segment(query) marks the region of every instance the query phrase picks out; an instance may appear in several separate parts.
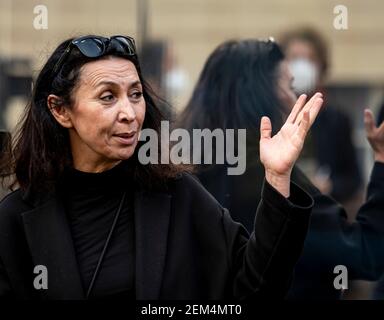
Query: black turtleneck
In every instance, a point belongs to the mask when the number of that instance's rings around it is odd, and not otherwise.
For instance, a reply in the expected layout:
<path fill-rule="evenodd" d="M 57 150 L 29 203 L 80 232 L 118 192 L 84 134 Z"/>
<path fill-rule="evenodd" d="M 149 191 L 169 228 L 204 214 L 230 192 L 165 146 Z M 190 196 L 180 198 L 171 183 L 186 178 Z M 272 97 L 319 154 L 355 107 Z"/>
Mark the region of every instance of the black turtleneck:
<path fill-rule="evenodd" d="M 94 299 L 125 298 L 134 298 L 134 270 L 135 266 L 134 259 L 134 237 L 133 188 L 130 184 L 130 179 L 123 162 L 113 168 L 101 173 L 87 173 L 72 169 L 66 171 L 63 181 L 60 187 L 71 231 L 84 291 L 86 294 L 92 278 L 98 261 L 123 194 L 126 189 L 126 196 L 123 207 L 118 220 L 92 291 L 90 298 Z"/>

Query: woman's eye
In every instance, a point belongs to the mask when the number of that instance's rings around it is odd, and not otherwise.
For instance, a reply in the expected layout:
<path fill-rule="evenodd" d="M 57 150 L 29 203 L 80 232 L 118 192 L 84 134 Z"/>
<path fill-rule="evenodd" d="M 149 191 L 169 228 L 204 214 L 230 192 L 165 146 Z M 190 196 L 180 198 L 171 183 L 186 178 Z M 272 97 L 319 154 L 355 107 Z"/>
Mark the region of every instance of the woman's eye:
<path fill-rule="evenodd" d="M 112 101 L 114 97 L 112 94 L 107 94 L 109 95 L 105 95 L 100 98 L 101 100 L 106 101 Z"/>
<path fill-rule="evenodd" d="M 143 95 L 142 92 L 136 92 L 131 95 L 134 99 L 140 99 L 142 96 Z"/>

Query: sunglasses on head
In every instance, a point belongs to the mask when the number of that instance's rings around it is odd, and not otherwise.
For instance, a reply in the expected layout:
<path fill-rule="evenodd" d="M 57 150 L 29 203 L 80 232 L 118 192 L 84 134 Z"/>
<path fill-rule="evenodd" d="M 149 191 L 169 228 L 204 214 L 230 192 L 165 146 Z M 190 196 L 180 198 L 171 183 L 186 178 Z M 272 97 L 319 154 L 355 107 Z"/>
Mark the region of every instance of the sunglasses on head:
<path fill-rule="evenodd" d="M 95 58 L 105 55 L 110 49 L 117 53 L 126 56 L 136 56 L 136 48 L 134 39 L 130 37 L 126 36 L 117 35 L 109 38 L 98 36 L 86 36 L 74 39 L 70 43 L 54 67 L 53 72 L 56 73 L 60 70 L 65 60 L 75 46 L 84 56 L 91 58 Z"/>
<path fill-rule="evenodd" d="M 262 42 L 266 44 L 269 54 L 270 58 L 271 56 L 280 59 L 284 57 L 284 55 L 279 45 L 278 45 L 273 37 L 269 37 L 268 39 L 264 40 L 259 40 Z"/>

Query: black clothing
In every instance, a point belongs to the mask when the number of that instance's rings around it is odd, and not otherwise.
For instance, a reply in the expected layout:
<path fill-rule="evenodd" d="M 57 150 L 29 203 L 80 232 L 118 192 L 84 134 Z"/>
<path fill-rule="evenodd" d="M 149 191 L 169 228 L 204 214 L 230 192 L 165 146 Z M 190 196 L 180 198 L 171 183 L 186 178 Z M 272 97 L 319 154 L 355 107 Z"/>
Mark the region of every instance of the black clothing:
<path fill-rule="evenodd" d="M 384 298 L 384 275 L 382 275 L 375 287 L 372 294 L 372 299 L 377 300 L 383 300 Z M 378 127 L 383 123 L 384 119 L 384 103 L 382 103 L 381 108 L 380 106 L 379 113 L 377 119 L 377 124 L 376 124 Z"/>
<path fill-rule="evenodd" d="M 288 298 L 295 299 L 340 299 L 340 292 L 334 288 L 333 282 L 336 276 L 333 272 L 335 266 L 340 264 L 347 266 L 349 279 L 357 279 L 376 280 L 384 269 L 384 163 L 375 163 L 368 191 L 367 202 L 360 208 L 356 222 L 352 224 L 348 223 L 346 214 L 343 208 L 330 197 L 322 194 L 318 191 L 298 168 L 293 169 L 291 179 L 309 192 L 314 199 L 314 206 L 310 226 L 303 253 L 295 269 L 295 274 Z M 225 166 L 212 166 L 207 170 L 201 169 L 198 176 L 202 183 L 222 205 L 227 207 L 234 220 L 244 224 L 248 230 L 252 230 L 254 226 L 254 213 L 260 200 L 259 196 L 262 185 L 256 181 L 262 181 L 264 174 L 264 170 L 259 160 L 257 148 L 247 148 L 247 167 L 244 175 L 234 176 L 228 176 Z"/>
<path fill-rule="evenodd" d="M 384 101 L 381 107 L 380 106 L 379 113 L 377 119 L 377 126 L 380 126 L 384 120 Z"/>
<path fill-rule="evenodd" d="M 202 186 L 191 174 L 184 174 L 176 179 L 170 179 L 167 188 L 159 192 L 139 190 L 134 191 L 135 251 L 135 289 L 136 299 L 207 299 L 272 297 L 281 298 L 286 294 L 295 264 L 302 251 L 312 205 L 312 198 L 297 185 L 291 183 L 291 197 L 286 199 L 265 181 L 260 204 L 257 212 L 255 232 L 250 237 L 242 226 L 231 219 L 229 214 Z M 81 275 L 77 265 L 73 242 L 60 198 L 55 193 L 50 199 L 35 204 L 19 190 L 7 196 L 0 204 L 0 297 L 13 297 L 25 299 L 84 299 L 84 291 L 81 284 Z M 44 265 L 49 270 L 48 290 L 34 290 L 32 269 L 36 265 Z"/>
<path fill-rule="evenodd" d="M 330 106 L 323 106 L 311 129 L 302 154 L 312 157 L 316 160 L 318 168 L 322 168 L 329 171 L 332 188 L 330 194 L 336 201 L 341 202 L 348 200 L 362 187 L 362 177 L 361 170 L 358 163 L 357 153 L 352 141 L 352 129 L 349 118 L 342 112 Z"/>
<path fill-rule="evenodd" d="M 68 171 L 62 184 L 62 194 L 64 207 L 66 211 L 83 285 L 85 292 L 89 288 L 95 269 L 123 194 L 125 190 L 123 171 L 121 164 L 112 169 L 101 173 L 85 173 L 73 169 Z M 109 296 L 121 295 L 134 297 L 134 240 L 132 194 L 134 188 L 130 188 L 126 199 L 115 228 L 112 239 L 105 254 L 102 265 L 90 297 L 104 299 Z"/>

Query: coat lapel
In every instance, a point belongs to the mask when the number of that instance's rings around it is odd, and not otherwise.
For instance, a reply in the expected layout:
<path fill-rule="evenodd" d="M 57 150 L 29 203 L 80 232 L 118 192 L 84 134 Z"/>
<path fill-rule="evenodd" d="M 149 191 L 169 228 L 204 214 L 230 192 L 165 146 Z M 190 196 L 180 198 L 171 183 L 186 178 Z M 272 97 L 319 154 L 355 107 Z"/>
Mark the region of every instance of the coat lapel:
<path fill-rule="evenodd" d="M 27 240 L 30 250 L 34 265 L 43 265 L 47 267 L 48 275 L 48 290 L 41 289 L 39 290 L 42 296 L 47 299 L 84 299 L 84 292 L 79 272 L 70 231 L 63 207 L 63 206 L 55 196 L 43 204 L 30 211 L 22 213 L 22 217 Z"/>
<path fill-rule="evenodd" d="M 169 221 L 170 217 L 170 209 L 171 197 L 169 194 L 157 193 L 147 193 L 139 192 L 135 194 L 135 213 L 136 255 L 136 299 L 141 300 L 154 300 L 159 298 L 162 281 L 166 255 L 167 242 Z"/>
<path fill-rule="evenodd" d="M 22 216 L 25 232 L 34 265 L 43 265 L 47 267 L 48 273 L 48 290 L 40 290 L 42 296 L 47 299 L 66 299 L 70 300 L 85 299 L 85 295 L 77 263 L 71 234 L 62 204 L 57 198 L 53 197 L 41 205 L 30 211 L 24 212 Z M 166 255 L 168 231 L 170 214 L 171 195 L 163 193 L 154 193 L 136 192 L 134 202 L 135 222 L 136 276 L 136 300 L 154 300 L 159 298 L 162 281 Z"/>

